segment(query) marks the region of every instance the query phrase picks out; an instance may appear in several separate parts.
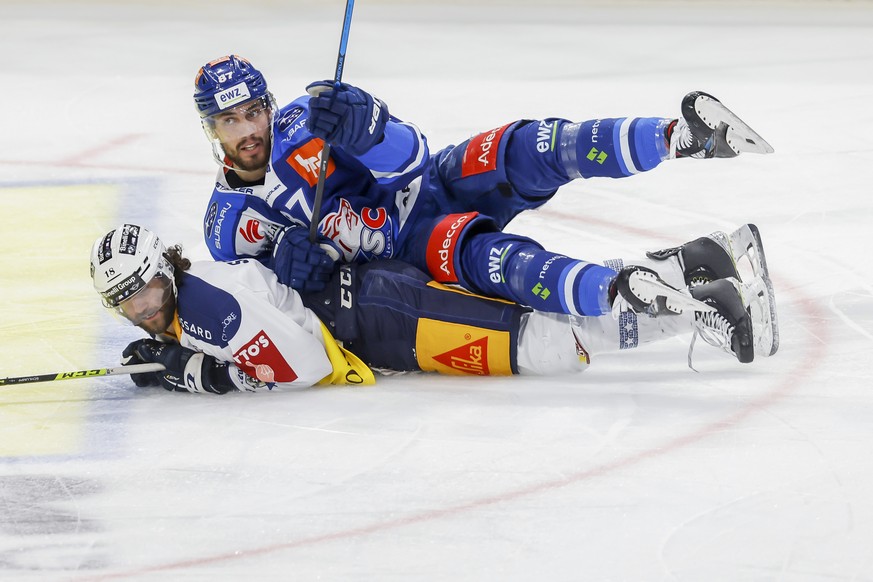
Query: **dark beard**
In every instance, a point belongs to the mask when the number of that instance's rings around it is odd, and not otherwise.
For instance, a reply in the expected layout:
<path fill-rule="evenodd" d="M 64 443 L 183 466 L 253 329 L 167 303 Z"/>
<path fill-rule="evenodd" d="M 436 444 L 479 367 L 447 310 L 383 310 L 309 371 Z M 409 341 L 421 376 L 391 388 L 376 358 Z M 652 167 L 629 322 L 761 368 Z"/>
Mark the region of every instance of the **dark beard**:
<path fill-rule="evenodd" d="M 265 148 L 264 160 L 260 161 L 256 159 L 252 159 L 247 162 L 242 160 L 240 156 L 236 153 L 231 154 L 225 150 L 226 157 L 231 161 L 234 168 L 239 170 L 251 172 L 252 171 L 256 171 L 263 168 L 267 165 L 269 150 Z"/>

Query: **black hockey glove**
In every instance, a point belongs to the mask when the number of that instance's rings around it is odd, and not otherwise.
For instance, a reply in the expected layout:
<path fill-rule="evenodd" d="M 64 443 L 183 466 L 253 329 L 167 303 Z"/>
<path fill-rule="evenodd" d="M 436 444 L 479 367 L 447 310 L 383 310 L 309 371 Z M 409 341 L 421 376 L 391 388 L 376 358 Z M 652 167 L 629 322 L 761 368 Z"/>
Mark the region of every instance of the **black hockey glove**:
<path fill-rule="evenodd" d="M 126 363 L 148 363 L 155 362 L 164 365 L 165 371 L 131 375 L 137 386 L 160 385 L 168 391 L 208 392 L 218 394 L 224 394 L 236 388 L 230 377 L 231 371 L 226 363 L 217 361 L 214 357 L 185 348 L 176 343 L 164 343 L 151 339 L 140 339 L 127 346 L 123 353 L 127 357 L 137 358 Z"/>
<path fill-rule="evenodd" d="M 275 240 L 272 255 L 271 267 L 280 282 L 302 292 L 315 292 L 323 290 L 332 274 L 335 262 L 341 256 L 331 240 L 324 237 L 319 237 L 319 244 L 310 243 L 308 229 L 293 224 L 279 232 Z"/>
<path fill-rule="evenodd" d="M 382 140 L 389 115 L 387 105 L 363 90 L 345 83 L 336 84 L 332 81 L 318 81 L 307 86 L 307 92 L 312 96 L 309 101 L 309 119 L 306 127 L 312 134 L 326 141 L 332 146 L 337 146 L 356 156 L 361 156 Z"/>
<path fill-rule="evenodd" d="M 143 373 L 131 374 L 130 376 L 136 386 L 141 388 L 160 385 L 160 381 L 158 377 L 159 372 L 147 372 Z M 138 340 L 128 345 L 123 351 L 121 365 L 131 365 L 148 363 L 142 359 L 136 351 L 137 347 L 142 340 Z"/>

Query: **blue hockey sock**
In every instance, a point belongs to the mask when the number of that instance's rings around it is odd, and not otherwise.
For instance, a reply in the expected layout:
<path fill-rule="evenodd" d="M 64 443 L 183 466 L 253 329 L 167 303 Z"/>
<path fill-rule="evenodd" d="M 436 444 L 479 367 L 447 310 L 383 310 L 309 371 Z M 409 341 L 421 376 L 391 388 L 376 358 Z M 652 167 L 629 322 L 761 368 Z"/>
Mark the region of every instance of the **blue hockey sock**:
<path fill-rule="evenodd" d="M 610 312 L 608 292 L 610 284 L 616 275 L 615 270 L 544 250 L 530 239 L 500 232 L 478 234 L 469 238 L 461 251 L 459 272 L 464 273 L 462 284 L 478 293 L 505 298 L 542 311 L 588 316 L 596 316 Z"/>
<path fill-rule="evenodd" d="M 547 198 L 558 188 L 575 178 L 604 177 L 621 178 L 652 169 L 670 156 L 664 133 L 671 120 L 660 118 L 625 118 L 592 120 L 576 123 L 554 117 L 530 122 L 513 129 L 506 151 L 505 163 L 507 178 L 517 191 L 528 197 Z"/>
<path fill-rule="evenodd" d="M 616 275 L 615 271 L 599 265 L 542 250 L 517 253 L 509 262 L 510 279 L 513 290 L 520 295 L 519 302 L 541 311 L 556 312 L 584 316 L 598 316 L 610 311 L 608 292 L 610 284 Z"/>
<path fill-rule="evenodd" d="M 604 177 L 621 178 L 652 169 L 670 156 L 664 134 L 670 120 L 661 118 L 609 118 L 564 124 L 561 130 L 559 152 L 562 163 L 569 177 L 574 178 Z"/>

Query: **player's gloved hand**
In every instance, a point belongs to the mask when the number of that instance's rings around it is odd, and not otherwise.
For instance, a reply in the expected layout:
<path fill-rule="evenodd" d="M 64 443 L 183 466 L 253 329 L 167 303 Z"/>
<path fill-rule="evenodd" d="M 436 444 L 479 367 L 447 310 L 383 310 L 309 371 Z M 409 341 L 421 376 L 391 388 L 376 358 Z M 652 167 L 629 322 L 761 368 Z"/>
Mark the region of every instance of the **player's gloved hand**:
<path fill-rule="evenodd" d="M 159 386 L 160 382 L 158 376 L 158 372 L 147 372 L 129 375 L 137 387 Z M 141 339 L 128 345 L 123 351 L 121 365 L 131 365 L 147 363 L 136 354 L 136 347 Z"/>
<path fill-rule="evenodd" d="M 176 343 L 164 343 L 151 339 L 140 339 L 129 344 L 123 353 L 136 357 L 139 363 L 148 363 L 155 362 L 164 365 L 166 370 L 152 373 L 159 384 L 169 391 L 208 392 L 218 394 L 223 394 L 237 388 L 230 377 L 231 371 L 227 363 L 217 361 L 214 357 L 186 348 Z"/>
<path fill-rule="evenodd" d="M 388 109 L 385 103 L 359 88 L 343 83 L 336 84 L 332 81 L 318 81 L 307 86 L 306 90 L 311 96 L 309 103 L 310 112 L 307 127 L 312 134 L 326 141 L 332 146 L 341 147 L 353 155 L 361 156 L 382 140 L 389 115 Z"/>
<path fill-rule="evenodd" d="M 298 225 L 291 225 L 278 232 L 274 242 L 271 267 L 280 282 L 302 292 L 316 292 L 322 290 L 332 275 L 334 264 L 340 257 L 339 252 L 332 241 L 325 237 L 319 237 L 319 244 L 313 244 L 309 239 L 308 229 Z"/>

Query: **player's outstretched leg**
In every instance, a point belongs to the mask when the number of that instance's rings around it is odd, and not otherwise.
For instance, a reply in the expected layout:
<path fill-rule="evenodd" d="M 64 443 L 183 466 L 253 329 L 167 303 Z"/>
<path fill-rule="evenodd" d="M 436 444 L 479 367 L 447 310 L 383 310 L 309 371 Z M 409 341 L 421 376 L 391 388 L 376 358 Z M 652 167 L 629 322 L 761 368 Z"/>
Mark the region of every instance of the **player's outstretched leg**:
<path fill-rule="evenodd" d="M 684 97 L 681 107 L 682 116 L 670 124 L 665 131 L 666 137 L 670 145 L 670 156 L 678 158 L 684 157 L 699 158 L 727 158 L 734 157 L 743 152 L 748 152 L 765 154 L 774 152 L 773 147 L 746 123 L 726 107 L 715 97 L 701 91 L 694 91 Z"/>

